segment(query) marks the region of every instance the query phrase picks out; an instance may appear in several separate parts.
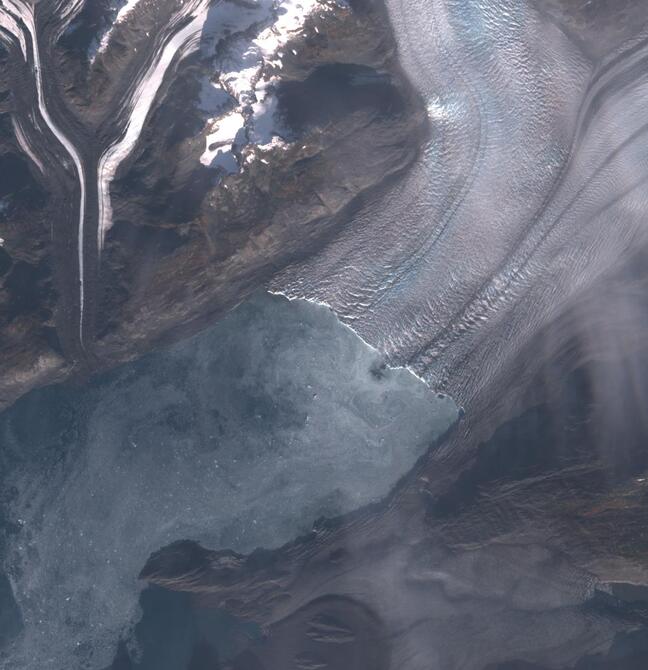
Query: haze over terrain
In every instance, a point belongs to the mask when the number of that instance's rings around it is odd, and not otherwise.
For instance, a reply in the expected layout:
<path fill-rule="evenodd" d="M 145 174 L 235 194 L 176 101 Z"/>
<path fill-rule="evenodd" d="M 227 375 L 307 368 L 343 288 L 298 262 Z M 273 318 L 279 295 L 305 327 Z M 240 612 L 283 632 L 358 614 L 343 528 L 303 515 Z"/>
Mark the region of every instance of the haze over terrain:
<path fill-rule="evenodd" d="M 346 669 L 469 670 L 643 668 L 648 640 L 647 443 L 647 194 L 648 5 L 633 0 L 0 0 L 0 525 L 0 665 L 11 669 L 172 670 Z"/>

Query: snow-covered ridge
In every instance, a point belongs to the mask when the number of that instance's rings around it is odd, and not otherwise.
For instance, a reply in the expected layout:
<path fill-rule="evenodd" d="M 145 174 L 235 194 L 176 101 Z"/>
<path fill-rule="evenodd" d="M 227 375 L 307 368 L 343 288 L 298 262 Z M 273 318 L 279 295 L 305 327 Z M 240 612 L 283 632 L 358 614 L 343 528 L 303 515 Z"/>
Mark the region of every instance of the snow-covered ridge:
<path fill-rule="evenodd" d="M 0 4 L 0 40 L 17 42 L 26 60 L 33 62 L 40 115 L 71 158 L 80 184 L 78 235 L 79 295 L 79 339 L 82 345 L 84 337 L 85 273 L 84 244 L 86 225 L 86 179 L 96 174 L 98 196 L 96 242 L 100 257 L 107 231 L 112 225 L 111 185 L 121 165 L 129 158 L 141 136 L 164 79 L 174 63 L 200 47 L 204 63 L 218 74 L 205 80 L 200 104 L 206 114 L 205 145 L 200 161 L 205 166 L 219 166 L 236 173 L 253 154 L 249 150 L 244 158 L 234 149 L 254 146 L 264 150 L 282 143 L 282 133 L 276 122 L 277 99 L 275 93 L 284 54 L 291 41 L 302 33 L 309 18 L 347 6 L 344 0 L 258 0 L 244 4 L 230 0 L 174 0 L 172 18 L 164 28 L 167 38 L 151 63 L 142 68 L 133 84 L 130 97 L 119 116 L 119 131 L 110 144 L 102 147 L 97 165 L 86 166 L 79 150 L 50 116 L 41 79 L 40 56 L 33 5 L 25 0 L 3 0 Z M 131 16 L 147 0 L 116 0 L 113 6 L 115 13 L 113 27 Z M 82 0 L 72 0 L 62 9 L 67 27 L 83 5 Z M 42 168 L 19 125 L 16 134 L 19 142 L 38 167 Z M 101 38 L 105 49 L 110 42 L 110 31 Z"/>
<path fill-rule="evenodd" d="M 111 4 L 110 8 L 113 18 L 112 22 L 101 35 L 99 35 L 94 43 L 94 46 L 89 54 L 90 61 L 93 62 L 99 54 L 105 51 L 109 43 L 113 28 L 117 25 L 125 20 L 135 7 L 139 4 L 140 0 L 114 0 Z"/>
<path fill-rule="evenodd" d="M 204 41 L 203 50 L 208 54 L 221 40 L 226 39 L 224 52 L 213 58 L 217 73 L 216 79 L 206 83 L 231 102 L 226 111 L 214 108 L 214 115 L 208 119 L 204 151 L 200 160 L 203 165 L 228 167 L 237 164 L 233 157 L 234 144 L 254 144 L 264 149 L 278 142 L 281 133 L 276 123 L 275 114 L 277 103 L 274 89 L 279 79 L 277 71 L 281 69 L 284 50 L 290 41 L 303 32 L 307 18 L 346 6 L 344 2 L 337 0 L 259 0 L 254 8 L 245 12 L 228 2 L 222 3 L 210 19 L 206 32 L 211 27 L 217 29 Z M 236 12 L 236 22 L 230 21 L 233 8 Z M 220 99 L 212 94 L 202 96 Z"/>
<path fill-rule="evenodd" d="M 97 237 L 97 246 L 101 255 L 106 233 L 112 225 L 112 209 L 110 197 L 110 186 L 120 166 L 133 150 L 140 136 L 149 113 L 168 69 L 177 58 L 181 58 L 197 47 L 209 10 L 210 0 L 187 0 L 174 18 L 174 25 L 170 27 L 169 32 L 172 36 L 148 69 L 142 75 L 128 103 L 128 115 L 123 133 L 119 139 L 105 149 L 100 157 L 97 169 L 98 197 L 99 203 Z M 185 21 L 189 21 L 174 33 L 172 29 Z"/>

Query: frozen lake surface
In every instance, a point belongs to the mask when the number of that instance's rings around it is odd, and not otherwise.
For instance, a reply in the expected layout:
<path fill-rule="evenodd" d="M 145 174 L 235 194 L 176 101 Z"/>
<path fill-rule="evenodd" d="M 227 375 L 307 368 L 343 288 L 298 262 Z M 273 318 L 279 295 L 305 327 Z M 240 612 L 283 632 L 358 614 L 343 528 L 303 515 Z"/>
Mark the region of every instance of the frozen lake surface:
<path fill-rule="evenodd" d="M 323 306 L 262 293 L 249 300 L 208 331 L 97 380 L 88 388 L 50 387 L 23 398 L 0 419 L 4 512 L 14 531 L 8 536 L 4 561 L 24 623 L 24 636 L 18 638 L 12 668 L 29 668 L 104 667 L 112 660 L 120 634 L 137 619 L 138 574 L 151 553 L 178 539 L 198 540 L 206 546 L 248 552 L 257 547 L 275 548 L 308 531 L 320 516 L 335 516 L 381 499 L 456 419 L 458 410 L 450 398 L 438 395 L 407 370 L 386 368 L 383 359 Z"/>

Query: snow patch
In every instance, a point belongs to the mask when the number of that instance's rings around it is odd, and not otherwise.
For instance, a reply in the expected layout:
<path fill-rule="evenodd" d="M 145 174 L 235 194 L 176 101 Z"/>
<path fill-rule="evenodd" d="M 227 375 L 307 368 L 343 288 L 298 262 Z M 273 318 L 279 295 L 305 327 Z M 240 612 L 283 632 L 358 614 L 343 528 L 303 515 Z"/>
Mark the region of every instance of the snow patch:
<path fill-rule="evenodd" d="M 276 113 L 277 103 L 275 88 L 280 79 L 276 71 L 282 68 L 283 51 L 289 42 L 303 30 L 307 19 L 318 11 L 323 12 L 329 11 L 335 6 L 346 7 L 346 3 L 314 0 L 260 0 L 257 6 L 246 14 L 239 13 L 236 23 L 226 21 L 232 10 L 231 2 L 220 4 L 207 24 L 216 30 L 207 40 L 203 52 L 208 55 L 208 50 L 226 38 L 225 49 L 215 57 L 214 62 L 221 90 L 228 93 L 237 103 L 236 116 L 228 113 L 227 126 L 232 139 L 238 134 L 231 125 L 235 117 L 240 123 L 238 130 L 246 133 L 248 143 L 256 144 L 263 150 L 278 145 L 278 139 L 286 131 L 279 126 Z M 223 144 L 216 153 L 213 149 L 212 133 L 208 132 L 205 141 L 205 150 L 200 160 L 203 165 L 212 166 L 215 158 L 233 149 L 233 145 Z M 208 120 L 208 129 L 219 124 L 222 117 L 215 115 Z M 219 15 L 222 10 L 223 16 L 222 22 Z"/>
<path fill-rule="evenodd" d="M 106 50 L 108 46 L 112 32 L 115 26 L 124 21 L 141 0 L 116 0 L 110 4 L 109 8 L 113 18 L 112 21 L 103 32 L 92 44 L 88 55 L 91 63 L 95 60 L 98 55 Z"/>

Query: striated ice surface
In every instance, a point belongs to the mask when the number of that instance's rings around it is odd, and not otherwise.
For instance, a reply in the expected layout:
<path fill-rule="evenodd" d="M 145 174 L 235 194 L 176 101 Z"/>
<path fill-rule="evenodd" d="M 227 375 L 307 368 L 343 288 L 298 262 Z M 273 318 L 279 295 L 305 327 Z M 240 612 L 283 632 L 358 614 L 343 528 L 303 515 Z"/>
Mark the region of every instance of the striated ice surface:
<path fill-rule="evenodd" d="M 87 389 L 53 387 L 30 394 L 0 417 L 0 479 L 4 512 L 16 531 L 7 537 L 4 563 L 25 627 L 12 648 L 8 668 L 103 668 L 110 664 L 117 641 L 137 619 L 138 575 L 150 553 L 178 539 L 195 539 L 207 546 L 248 552 L 258 546 L 277 547 L 307 530 L 321 515 L 336 515 L 382 498 L 456 418 L 457 408 L 449 397 L 439 396 L 407 370 L 386 368 L 382 356 L 340 323 L 328 307 L 262 294 L 248 301 L 208 331 L 100 379 Z"/>
<path fill-rule="evenodd" d="M 387 353 L 392 361 L 412 366 L 419 375 L 451 393 L 470 412 L 478 401 L 489 415 L 504 391 L 519 382 L 502 374 L 508 364 L 555 315 L 556 308 L 569 303 L 618 263 L 646 232 L 647 177 L 645 103 L 648 92 L 648 70 L 640 65 L 648 52 L 647 32 L 640 19 L 624 36 L 611 40 L 610 33 L 623 23 L 614 3 L 578 3 L 507 0 L 386 0 L 403 67 L 427 104 L 431 125 L 430 139 L 412 170 L 366 203 L 325 249 L 286 270 L 273 284 L 276 291 L 327 303 L 366 340 Z M 575 35 L 563 15 L 572 11 L 579 16 L 601 15 L 599 31 Z M 561 9 L 556 20 L 549 19 L 543 8 L 550 4 Z M 600 305 L 608 321 L 614 320 L 616 306 Z M 594 319 L 588 330 L 593 341 L 599 332 Z"/>

